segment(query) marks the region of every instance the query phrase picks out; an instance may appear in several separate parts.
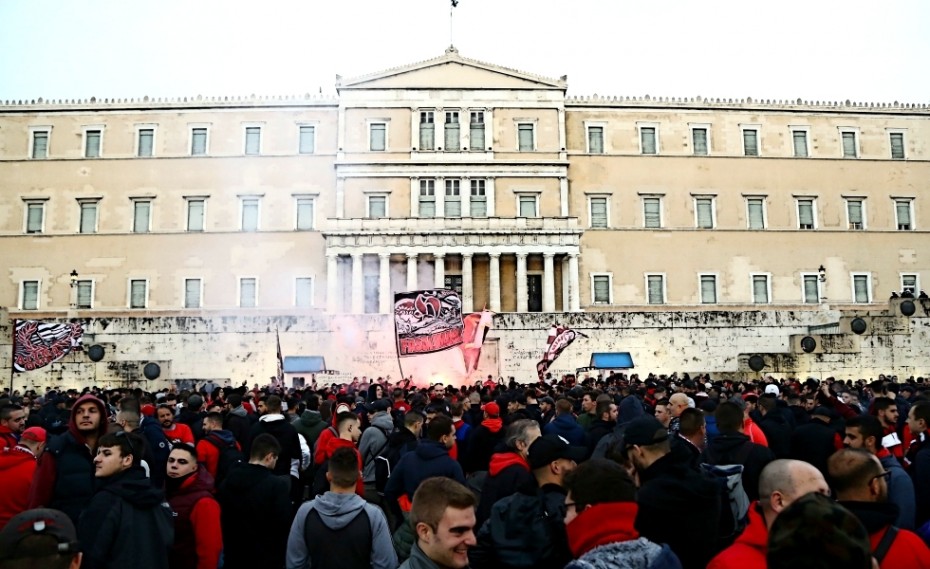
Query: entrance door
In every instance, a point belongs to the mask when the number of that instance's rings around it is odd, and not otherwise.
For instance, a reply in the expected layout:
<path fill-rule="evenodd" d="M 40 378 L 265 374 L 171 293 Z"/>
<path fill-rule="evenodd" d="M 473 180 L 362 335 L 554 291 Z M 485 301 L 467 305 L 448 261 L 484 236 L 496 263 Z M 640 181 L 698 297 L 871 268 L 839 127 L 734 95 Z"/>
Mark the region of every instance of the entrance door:
<path fill-rule="evenodd" d="M 542 274 L 529 274 L 527 278 L 528 308 L 528 312 L 542 312 Z"/>

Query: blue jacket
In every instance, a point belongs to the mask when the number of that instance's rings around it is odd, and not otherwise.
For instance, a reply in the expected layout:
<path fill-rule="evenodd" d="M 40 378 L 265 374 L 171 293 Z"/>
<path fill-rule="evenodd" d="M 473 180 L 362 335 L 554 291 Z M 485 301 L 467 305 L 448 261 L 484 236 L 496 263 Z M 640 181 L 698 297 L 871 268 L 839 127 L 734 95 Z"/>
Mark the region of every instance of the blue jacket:
<path fill-rule="evenodd" d="M 915 505 L 915 492 L 913 482 L 896 458 L 890 454 L 880 459 L 882 466 L 891 473 L 888 482 L 888 501 L 897 505 L 899 509 L 898 516 L 893 525 L 905 529 L 913 531 L 915 527 L 916 510 Z"/>
<path fill-rule="evenodd" d="M 585 446 L 585 432 L 583 428 L 575 419 L 571 414 L 566 413 L 558 416 L 551 422 L 544 427 L 543 434 L 555 434 L 560 436 L 567 440 L 571 446 Z"/>
<path fill-rule="evenodd" d="M 385 489 L 385 498 L 389 504 L 395 503 L 398 498 L 405 494 L 411 499 L 421 482 L 429 477 L 444 476 L 465 484 L 464 474 L 460 464 L 449 456 L 447 448 L 441 442 L 425 439 L 420 442 L 412 452 L 408 452 L 401 457 L 391 474 Z"/>

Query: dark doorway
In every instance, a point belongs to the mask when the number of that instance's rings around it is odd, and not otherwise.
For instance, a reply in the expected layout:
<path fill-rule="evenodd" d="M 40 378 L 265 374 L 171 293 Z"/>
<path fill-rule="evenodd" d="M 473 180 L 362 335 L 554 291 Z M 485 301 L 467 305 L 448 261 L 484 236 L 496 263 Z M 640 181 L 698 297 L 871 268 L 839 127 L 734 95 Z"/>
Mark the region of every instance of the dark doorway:
<path fill-rule="evenodd" d="M 531 275 L 527 275 L 528 310 L 528 312 L 542 312 L 542 275 Z"/>
<path fill-rule="evenodd" d="M 461 297 L 462 294 L 463 280 L 461 275 L 445 275 L 444 280 L 444 288 L 456 291 Z"/>

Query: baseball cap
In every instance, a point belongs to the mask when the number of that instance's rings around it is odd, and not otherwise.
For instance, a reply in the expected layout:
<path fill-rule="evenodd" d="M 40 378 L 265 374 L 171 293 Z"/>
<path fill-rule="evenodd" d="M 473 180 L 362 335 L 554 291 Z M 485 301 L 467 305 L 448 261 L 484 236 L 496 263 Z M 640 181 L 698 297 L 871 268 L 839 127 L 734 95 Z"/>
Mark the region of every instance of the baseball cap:
<path fill-rule="evenodd" d="M 370 405 L 372 412 L 380 412 L 387 411 L 390 407 L 388 401 L 383 399 L 374 400 Z"/>
<path fill-rule="evenodd" d="M 547 396 L 540 398 L 537 403 L 546 403 L 550 405 L 555 405 L 555 402 L 553 398 L 549 396 Z"/>
<path fill-rule="evenodd" d="M 335 414 L 337 415 L 344 412 L 347 412 L 351 411 L 350 406 L 344 403 L 341 403 L 336 406 L 335 410 Z"/>
<path fill-rule="evenodd" d="M 60 511 L 51 509 L 31 509 L 12 517 L 0 533 L 0 561 L 18 559 L 41 558 L 60 554 L 64 555 L 77 553 L 79 549 L 75 528 L 69 517 Z M 28 539 L 37 535 L 40 539 Z"/>
<path fill-rule="evenodd" d="M 549 434 L 538 437 L 530 446 L 528 452 L 528 459 L 531 469 L 535 469 L 543 467 L 558 459 L 566 459 L 579 462 L 585 458 L 587 448 L 576 446 L 571 446 L 565 438 L 555 434 Z"/>
<path fill-rule="evenodd" d="M 653 416 L 644 416 L 631 421 L 627 426 L 624 433 L 624 444 L 628 447 L 633 445 L 642 446 L 649 446 L 663 441 L 668 439 L 668 432 L 661 422 Z"/>
<path fill-rule="evenodd" d="M 37 442 L 46 442 L 47 439 L 46 430 L 40 427 L 29 427 L 21 434 L 21 439 L 29 440 Z"/>
<path fill-rule="evenodd" d="M 483 409 L 488 415 L 496 417 L 500 415 L 500 409 L 497 403 L 494 402 L 490 402 L 483 406 Z"/>
<path fill-rule="evenodd" d="M 766 394 L 771 394 L 778 395 L 779 393 L 779 387 L 775 384 L 770 384 L 766 386 L 765 391 Z"/>

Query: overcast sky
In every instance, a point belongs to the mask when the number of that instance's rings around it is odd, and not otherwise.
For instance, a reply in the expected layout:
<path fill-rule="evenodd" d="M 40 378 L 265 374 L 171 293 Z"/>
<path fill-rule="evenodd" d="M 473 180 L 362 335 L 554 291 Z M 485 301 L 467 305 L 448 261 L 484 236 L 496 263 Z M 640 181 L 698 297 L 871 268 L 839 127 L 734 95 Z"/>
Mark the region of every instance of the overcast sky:
<path fill-rule="evenodd" d="M 569 94 L 688 96 L 930 103 L 930 0 L 704 0 L 461 0 L 455 11 L 452 41 L 463 56 L 554 78 L 568 74 Z M 450 43 L 449 0 L 259 0 L 0 0 L 0 100 L 32 98 L 286 94 L 332 92 L 336 74 L 351 77 L 439 56 Z"/>

